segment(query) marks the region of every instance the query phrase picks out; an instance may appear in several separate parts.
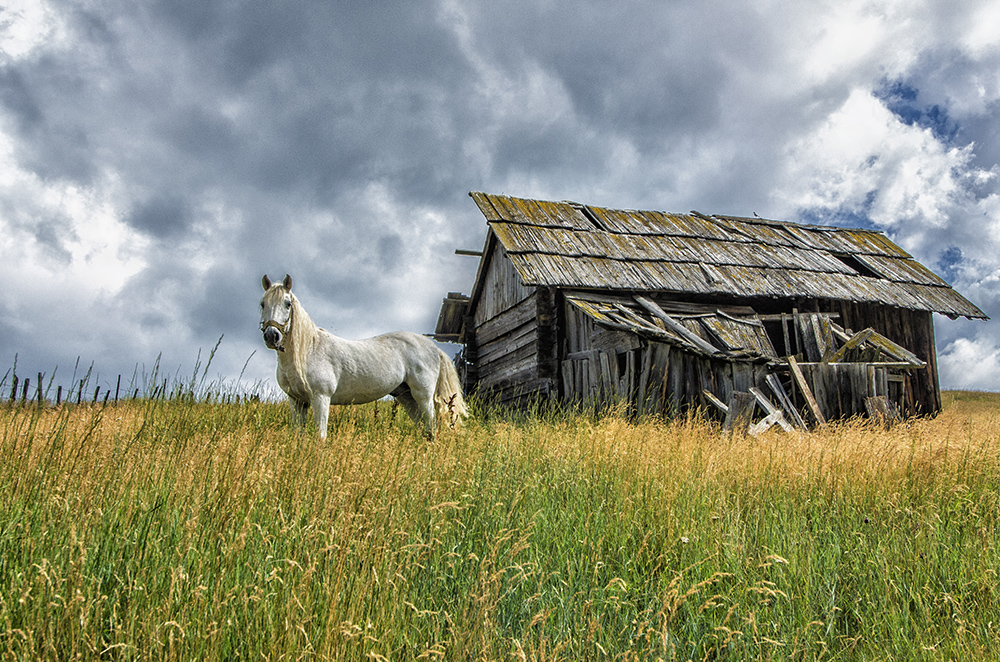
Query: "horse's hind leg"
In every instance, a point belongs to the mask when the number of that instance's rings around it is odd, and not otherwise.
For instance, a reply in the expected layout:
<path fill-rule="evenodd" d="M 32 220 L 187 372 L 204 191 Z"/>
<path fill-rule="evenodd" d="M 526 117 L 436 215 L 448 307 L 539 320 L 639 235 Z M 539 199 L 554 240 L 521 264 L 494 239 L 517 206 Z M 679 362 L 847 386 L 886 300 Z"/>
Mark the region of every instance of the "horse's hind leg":
<path fill-rule="evenodd" d="M 433 416 L 434 414 L 432 401 L 422 402 L 417 399 L 416 395 L 408 385 L 403 384 L 391 393 L 396 400 L 403 408 L 412 420 L 420 427 L 424 427 L 429 437 L 433 438 Z"/>

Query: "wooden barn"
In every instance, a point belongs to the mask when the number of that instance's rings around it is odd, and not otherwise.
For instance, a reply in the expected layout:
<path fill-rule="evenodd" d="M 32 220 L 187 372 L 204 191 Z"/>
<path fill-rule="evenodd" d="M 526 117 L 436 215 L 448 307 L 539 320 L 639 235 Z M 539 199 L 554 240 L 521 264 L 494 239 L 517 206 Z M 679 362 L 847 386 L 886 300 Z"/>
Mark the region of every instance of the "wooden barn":
<path fill-rule="evenodd" d="M 760 405 L 768 422 L 793 425 L 876 412 L 905 416 L 937 413 L 941 408 L 932 313 L 987 319 L 985 314 L 881 233 L 740 217 L 609 209 L 570 202 L 550 202 L 474 192 L 470 194 L 488 223 L 484 250 L 455 252 L 481 257 L 471 295 L 452 293 L 444 300 L 435 333 L 436 340 L 463 344 L 458 360 L 467 390 L 490 394 L 506 405 L 557 398 L 576 403 L 620 402 L 637 413 L 677 413 L 693 406 L 724 412 Z"/>

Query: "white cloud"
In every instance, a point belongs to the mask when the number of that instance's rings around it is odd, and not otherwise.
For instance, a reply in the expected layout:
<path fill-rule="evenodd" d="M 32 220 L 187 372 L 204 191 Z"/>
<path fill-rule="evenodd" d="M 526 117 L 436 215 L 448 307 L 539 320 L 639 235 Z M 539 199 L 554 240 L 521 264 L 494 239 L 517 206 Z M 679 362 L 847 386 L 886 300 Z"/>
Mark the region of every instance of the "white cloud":
<path fill-rule="evenodd" d="M 938 355 L 940 381 L 946 388 L 970 390 L 994 390 L 998 389 L 997 376 L 1000 372 L 1000 346 L 994 338 L 986 337 L 960 338 L 948 344 Z"/>
<path fill-rule="evenodd" d="M 0 197 L 6 210 L 0 216 L 0 240 L 4 257 L 0 264 L 0 276 L 8 281 L 30 279 L 40 289 L 55 292 L 70 292 L 86 297 L 88 292 L 108 296 L 116 294 L 128 279 L 145 265 L 143 254 L 148 242 L 120 221 L 123 202 L 118 176 L 108 175 L 89 188 L 63 180 L 47 181 L 16 166 L 10 138 L 0 133 Z"/>
<path fill-rule="evenodd" d="M 64 26 L 58 15 L 46 0 L 6 0 L 0 8 L 0 51 L 13 58 L 23 57 L 43 43 L 51 43 L 63 37 Z"/>
<path fill-rule="evenodd" d="M 968 20 L 967 30 L 963 32 L 961 39 L 962 45 L 975 57 L 986 55 L 996 56 L 1000 50 L 1000 38 L 998 38 L 997 27 L 1000 23 L 1000 3 L 995 2 L 986 2 L 975 8 L 966 15 Z"/>
<path fill-rule="evenodd" d="M 782 180 L 786 183 L 772 193 L 787 216 L 800 212 L 823 212 L 834 218 L 839 214 L 865 218 L 891 234 L 906 248 L 922 259 L 932 259 L 940 249 L 941 230 L 954 229 L 963 214 L 970 212 L 979 204 L 970 191 L 995 182 L 997 172 L 978 168 L 973 164 L 973 146 L 956 147 L 943 144 L 927 129 L 904 123 L 868 90 L 855 89 L 843 105 L 810 132 L 795 138 L 786 151 Z M 997 246 L 984 246 L 992 253 Z"/>

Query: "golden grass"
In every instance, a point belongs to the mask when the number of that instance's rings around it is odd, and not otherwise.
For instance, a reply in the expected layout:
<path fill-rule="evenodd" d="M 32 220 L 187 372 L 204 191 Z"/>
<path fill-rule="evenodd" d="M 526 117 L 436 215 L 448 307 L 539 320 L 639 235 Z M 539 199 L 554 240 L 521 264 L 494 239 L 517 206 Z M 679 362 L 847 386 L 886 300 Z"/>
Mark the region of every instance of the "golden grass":
<path fill-rule="evenodd" d="M 389 405 L 334 409 L 328 443 L 292 431 L 282 405 L 142 401 L 104 407 L 0 407 L 0 655 L 6 659 L 545 659 L 927 659 L 995 656 L 1000 592 L 997 569 L 1000 458 L 1000 395 L 948 392 L 943 414 L 883 429 L 856 420 L 813 432 L 732 438 L 701 418 L 633 422 L 624 416 L 545 415 L 523 421 L 481 415 L 430 444 Z"/>

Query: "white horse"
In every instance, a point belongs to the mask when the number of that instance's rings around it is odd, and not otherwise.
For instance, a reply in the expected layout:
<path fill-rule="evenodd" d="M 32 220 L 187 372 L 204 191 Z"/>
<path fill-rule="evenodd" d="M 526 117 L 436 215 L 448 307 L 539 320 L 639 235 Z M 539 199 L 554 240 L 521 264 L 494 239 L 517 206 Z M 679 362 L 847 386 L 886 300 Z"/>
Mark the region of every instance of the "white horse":
<path fill-rule="evenodd" d="M 315 423 L 321 439 L 326 439 L 330 404 L 362 404 L 392 395 L 416 423 L 425 427 L 429 436 L 433 438 L 437 420 L 443 420 L 454 426 L 468 414 L 458 375 L 451 361 L 429 338 L 410 332 L 390 333 L 364 340 L 348 340 L 340 338 L 316 326 L 292 292 L 292 279 L 287 274 L 281 283 L 274 283 L 264 274 L 262 284 L 265 293 L 261 301 L 261 328 L 265 344 L 277 353 L 277 382 L 289 398 L 294 421 L 304 426 L 307 421 L 307 409 L 312 406 Z"/>

